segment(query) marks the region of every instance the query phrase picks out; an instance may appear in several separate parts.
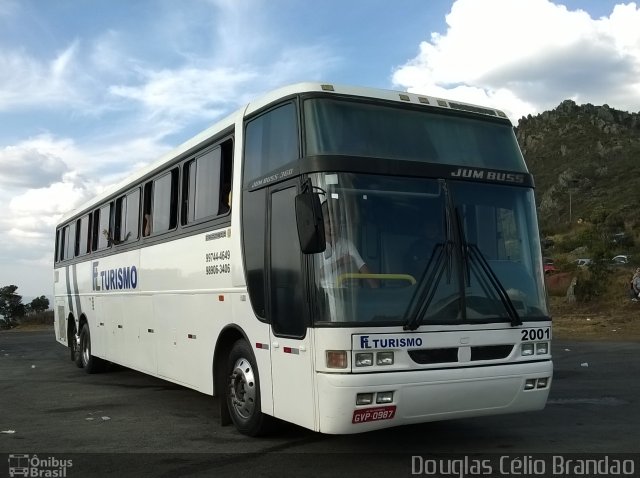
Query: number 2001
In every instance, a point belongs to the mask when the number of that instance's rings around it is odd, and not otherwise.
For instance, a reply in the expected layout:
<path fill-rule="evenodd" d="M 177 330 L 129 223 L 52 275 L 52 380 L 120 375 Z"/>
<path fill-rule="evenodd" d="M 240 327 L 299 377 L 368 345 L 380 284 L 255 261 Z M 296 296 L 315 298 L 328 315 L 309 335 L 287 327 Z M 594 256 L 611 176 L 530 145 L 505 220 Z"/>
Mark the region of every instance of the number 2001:
<path fill-rule="evenodd" d="M 521 330 L 522 338 L 521 336 L 521 341 L 545 340 L 549 340 L 551 338 L 550 329 L 548 328 L 536 328 L 534 329 L 525 329 Z"/>

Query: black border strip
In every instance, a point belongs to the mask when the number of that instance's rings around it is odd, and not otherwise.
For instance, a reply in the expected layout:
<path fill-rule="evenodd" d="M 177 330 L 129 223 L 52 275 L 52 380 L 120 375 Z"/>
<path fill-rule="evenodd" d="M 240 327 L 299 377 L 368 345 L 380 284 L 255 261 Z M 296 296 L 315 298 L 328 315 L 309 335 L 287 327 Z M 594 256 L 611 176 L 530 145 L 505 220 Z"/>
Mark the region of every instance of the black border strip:
<path fill-rule="evenodd" d="M 77 264 L 75 262 L 72 266 L 71 265 L 72 269 L 73 293 L 75 297 L 77 315 L 79 316 L 82 314 L 80 297 L 79 295 L 79 291 L 77 277 L 77 269 L 76 271 Z"/>
<path fill-rule="evenodd" d="M 65 265 L 66 284 L 66 288 L 65 292 L 67 296 L 69 309 L 71 314 L 73 314 L 73 301 L 71 293 L 71 291 L 69 265 L 67 265 L 66 267 Z"/>

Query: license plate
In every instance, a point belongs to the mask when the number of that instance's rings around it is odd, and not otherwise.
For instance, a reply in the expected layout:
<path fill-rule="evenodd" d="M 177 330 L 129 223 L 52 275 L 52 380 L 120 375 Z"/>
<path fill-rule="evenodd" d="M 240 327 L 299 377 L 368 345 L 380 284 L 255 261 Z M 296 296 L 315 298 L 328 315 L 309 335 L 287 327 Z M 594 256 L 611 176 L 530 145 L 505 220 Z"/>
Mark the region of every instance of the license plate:
<path fill-rule="evenodd" d="M 395 416 L 396 406 L 392 405 L 393 406 L 387 406 L 363 409 L 359 409 L 354 411 L 352 421 L 353 424 L 390 419 L 391 419 Z"/>

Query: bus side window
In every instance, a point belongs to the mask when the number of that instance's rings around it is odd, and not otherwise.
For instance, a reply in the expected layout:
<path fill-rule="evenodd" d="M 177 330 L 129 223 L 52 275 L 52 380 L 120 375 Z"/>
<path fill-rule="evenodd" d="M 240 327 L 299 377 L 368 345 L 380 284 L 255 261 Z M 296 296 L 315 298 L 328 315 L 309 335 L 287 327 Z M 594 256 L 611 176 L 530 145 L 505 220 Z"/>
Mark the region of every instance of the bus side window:
<path fill-rule="evenodd" d="M 95 221 L 99 224 L 98 225 L 97 249 L 99 250 L 107 248 L 111 245 L 111 240 L 113 232 L 111 226 L 111 203 L 106 204 L 108 205 L 102 206 L 99 210 L 99 221 Z"/>
<path fill-rule="evenodd" d="M 76 255 L 80 256 L 85 255 L 91 251 L 90 236 L 90 215 L 85 215 L 77 221 L 77 233 L 78 235 L 76 249 Z"/>
<path fill-rule="evenodd" d="M 91 232 L 91 251 L 98 251 L 98 243 L 100 232 L 99 227 L 100 229 L 100 209 L 95 209 L 91 215 L 91 227 L 90 225 Z"/>
<path fill-rule="evenodd" d="M 126 214 L 123 220 L 124 229 L 121 233 L 121 241 L 130 241 L 137 240 L 139 236 L 140 202 L 140 189 L 138 188 L 126 196 Z"/>
<path fill-rule="evenodd" d="M 178 168 L 174 168 L 161 176 L 153 180 L 145 186 L 145 201 L 144 218 L 145 222 L 143 233 L 145 235 L 167 232 L 176 228 L 177 224 L 178 190 Z M 149 190 L 149 197 L 147 197 L 147 190 Z"/>
<path fill-rule="evenodd" d="M 221 148 L 217 147 L 186 163 L 183 170 L 183 193 L 182 224 L 189 224 L 205 218 L 217 215 L 219 210 L 221 179 Z"/>
<path fill-rule="evenodd" d="M 222 144 L 222 172 L 220 194 L 219 209 L 218 214 L 221 215 L 228 213 L 231 208 L 232 173 L 233 153 L 233 140 L 229 139 Z"/>
<path fill-rule="evenodd" d="M 60 247 L 61 229 L 58 229 L 56 232 L 55 250 L 54 253 L 54 262 L 59 262 L 60 258 Z"/>
<path fill-rule="evenodd" d="M 69 239 L 69 227 L 68 225 L 63 227 L 61 235 L 61 243 L 60 260 L 64 260 L 68 258 L 67 255 L 67 251 Z"/>
<path fill-rule="evenodd" d="M 137 240 L 139 232 L 139 215 L 140 189 L 138 188 L 133 191 L 121 197 L 116 200 L 115 217 L 114 225 L 115 231 L 113 240 L 115 244 L 120 244 L 125 242 Z"/>
<path fill-rule="evenodd" d="M 246 126 L 244 168 L 244 180 L 245 184 L 293 161 L 299 157 L 297 115 L 295 103 L 286 103 L 275 108 L 250 121 Z"/>
<path fill-rule="evenodd" d="M 151 228 L 152 221 L 151 210 L 151 196 L 153 185 L 151 181 L 146 183 L 144 187 L 143 200 L 143 215 L 142 234 L 145 238 L 150 235 L 152 231 Z"/>

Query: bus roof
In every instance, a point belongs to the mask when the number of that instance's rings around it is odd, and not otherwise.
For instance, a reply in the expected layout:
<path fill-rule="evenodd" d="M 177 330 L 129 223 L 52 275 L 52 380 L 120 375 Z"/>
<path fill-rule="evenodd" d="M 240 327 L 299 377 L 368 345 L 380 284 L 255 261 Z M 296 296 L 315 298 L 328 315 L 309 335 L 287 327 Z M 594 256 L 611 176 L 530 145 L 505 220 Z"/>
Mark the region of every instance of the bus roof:
<path fill-rule="evenodd" d="M 78 207 L 64 214 L 58 222 L 58 226 L 84 211 L 89 209 L 118 192 L 126 190 L 127 186 L 136 182 L 176 158 L 185 154 L 230 128 L 238 121 L 280 99 L 304 93 L 318 92 L 393 101 L 400 103 L 419 104 L 442 109 L 457 110 L 507 120 L 506 114 L 496 109 L 425 95 L 393 90 L 313 82 L 303 82 L 282 87 L 267 93 L 261 97 L 237 110 L 165 154 L 156 161 L 136 171 L 118 183 L 108 187 L 103 191 Z"/>

